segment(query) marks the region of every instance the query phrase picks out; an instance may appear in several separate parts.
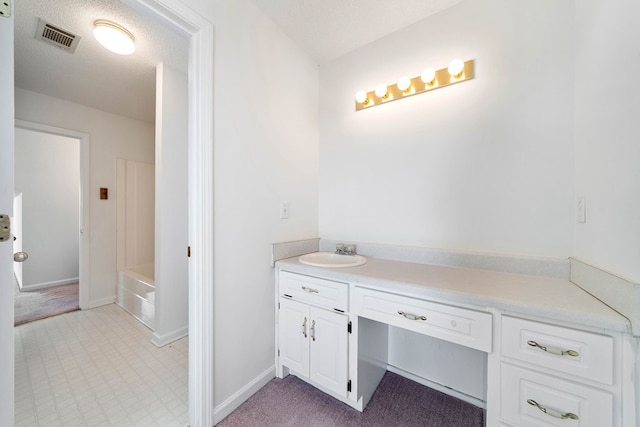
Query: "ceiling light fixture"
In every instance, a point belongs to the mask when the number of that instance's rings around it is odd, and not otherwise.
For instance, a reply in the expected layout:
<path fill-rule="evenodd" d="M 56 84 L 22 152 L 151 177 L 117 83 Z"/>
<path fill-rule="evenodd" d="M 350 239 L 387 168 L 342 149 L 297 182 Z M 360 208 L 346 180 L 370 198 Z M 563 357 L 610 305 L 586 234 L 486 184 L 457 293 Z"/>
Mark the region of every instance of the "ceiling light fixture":
<path fill-rule="evenodd" d="M 135 50 L 134 36 L 125 28 L 113 22 L 106 20 L 96 20 L 94 23 L 94 35 L 97 41 L 105 48 L 115 53 L 122 55 L 131 55 Z"/>

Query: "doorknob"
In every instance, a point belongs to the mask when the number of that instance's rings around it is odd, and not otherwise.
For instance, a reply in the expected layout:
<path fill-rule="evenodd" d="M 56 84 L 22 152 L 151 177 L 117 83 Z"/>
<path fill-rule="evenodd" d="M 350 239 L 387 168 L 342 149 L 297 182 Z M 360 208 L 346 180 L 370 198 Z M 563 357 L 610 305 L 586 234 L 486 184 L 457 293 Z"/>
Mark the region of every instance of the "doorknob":
<path fill-rule="evenodd" d="M 27 260 L 28 258 L 28 254 L 25 252 L 20 251 L 20 252 L 15 252 L 13 258 L 15 262 L 23 262 Z"/>

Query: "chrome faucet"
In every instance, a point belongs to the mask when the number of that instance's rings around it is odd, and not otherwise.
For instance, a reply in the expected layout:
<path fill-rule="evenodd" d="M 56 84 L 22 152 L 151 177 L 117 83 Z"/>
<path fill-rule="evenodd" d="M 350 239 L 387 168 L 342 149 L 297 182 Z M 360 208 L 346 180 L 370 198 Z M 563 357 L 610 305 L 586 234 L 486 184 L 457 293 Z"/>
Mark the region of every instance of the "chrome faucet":
<path fill-rule="evenodd" d="M 356 255 L 356 245 L 352 244 L 345 245 L 344 243 L 339 243 L 337 244 L 336 245 L 336 249 L 335 253 L 337 254 L 348 255 Z"/>

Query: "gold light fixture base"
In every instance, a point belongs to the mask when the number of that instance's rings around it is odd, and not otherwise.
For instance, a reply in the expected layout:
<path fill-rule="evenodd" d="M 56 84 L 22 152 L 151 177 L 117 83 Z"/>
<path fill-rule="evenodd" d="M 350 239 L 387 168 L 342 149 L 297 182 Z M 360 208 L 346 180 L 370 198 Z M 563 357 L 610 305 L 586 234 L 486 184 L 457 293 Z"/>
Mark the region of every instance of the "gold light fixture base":
<path fill-rule="evenodd" d="M 367 99 L 362 103 L 355 101 L 355 110 L 357 111 L 408 97 L 472 79 L 474 76 L 474 60 L 465 61 L 463 70 L 459 75 L 455 76 L 450 75 L 447 68 L 440 69 L 435 72 L 435 77 L 432 83 L 424 83 L 419 76 L 412 78 L 410 87 L 404 91 L 398 88 L 397 84 L 387 85 L 387 94 L 383 97 L 379 97 L 375 94 L 375 90 L 367 92 Z"/>

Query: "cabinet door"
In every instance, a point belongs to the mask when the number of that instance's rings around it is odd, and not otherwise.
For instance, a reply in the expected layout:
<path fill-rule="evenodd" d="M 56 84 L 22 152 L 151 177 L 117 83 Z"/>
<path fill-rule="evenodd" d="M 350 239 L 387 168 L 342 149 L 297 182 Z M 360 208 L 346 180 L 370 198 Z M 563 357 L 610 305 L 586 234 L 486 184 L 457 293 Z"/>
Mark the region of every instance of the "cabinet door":
<path fill-rule="evenodd" d="M 308 306 L 291 300 L 280 298 L 279 323 L 279 345 L 281 364 L 301 375 L 309 377 L 309 330 L 311 323 Z"/>
<path fill-rule="evenodd" d="M 348 319 L 345 315 L 316 308 L 310 306 L 310 312 L 312 321 L 309 335 L 311 352 L 310 359 L 310 379 L 343 397 L 347 397 L 348 337 L 347 327 Z"/>

